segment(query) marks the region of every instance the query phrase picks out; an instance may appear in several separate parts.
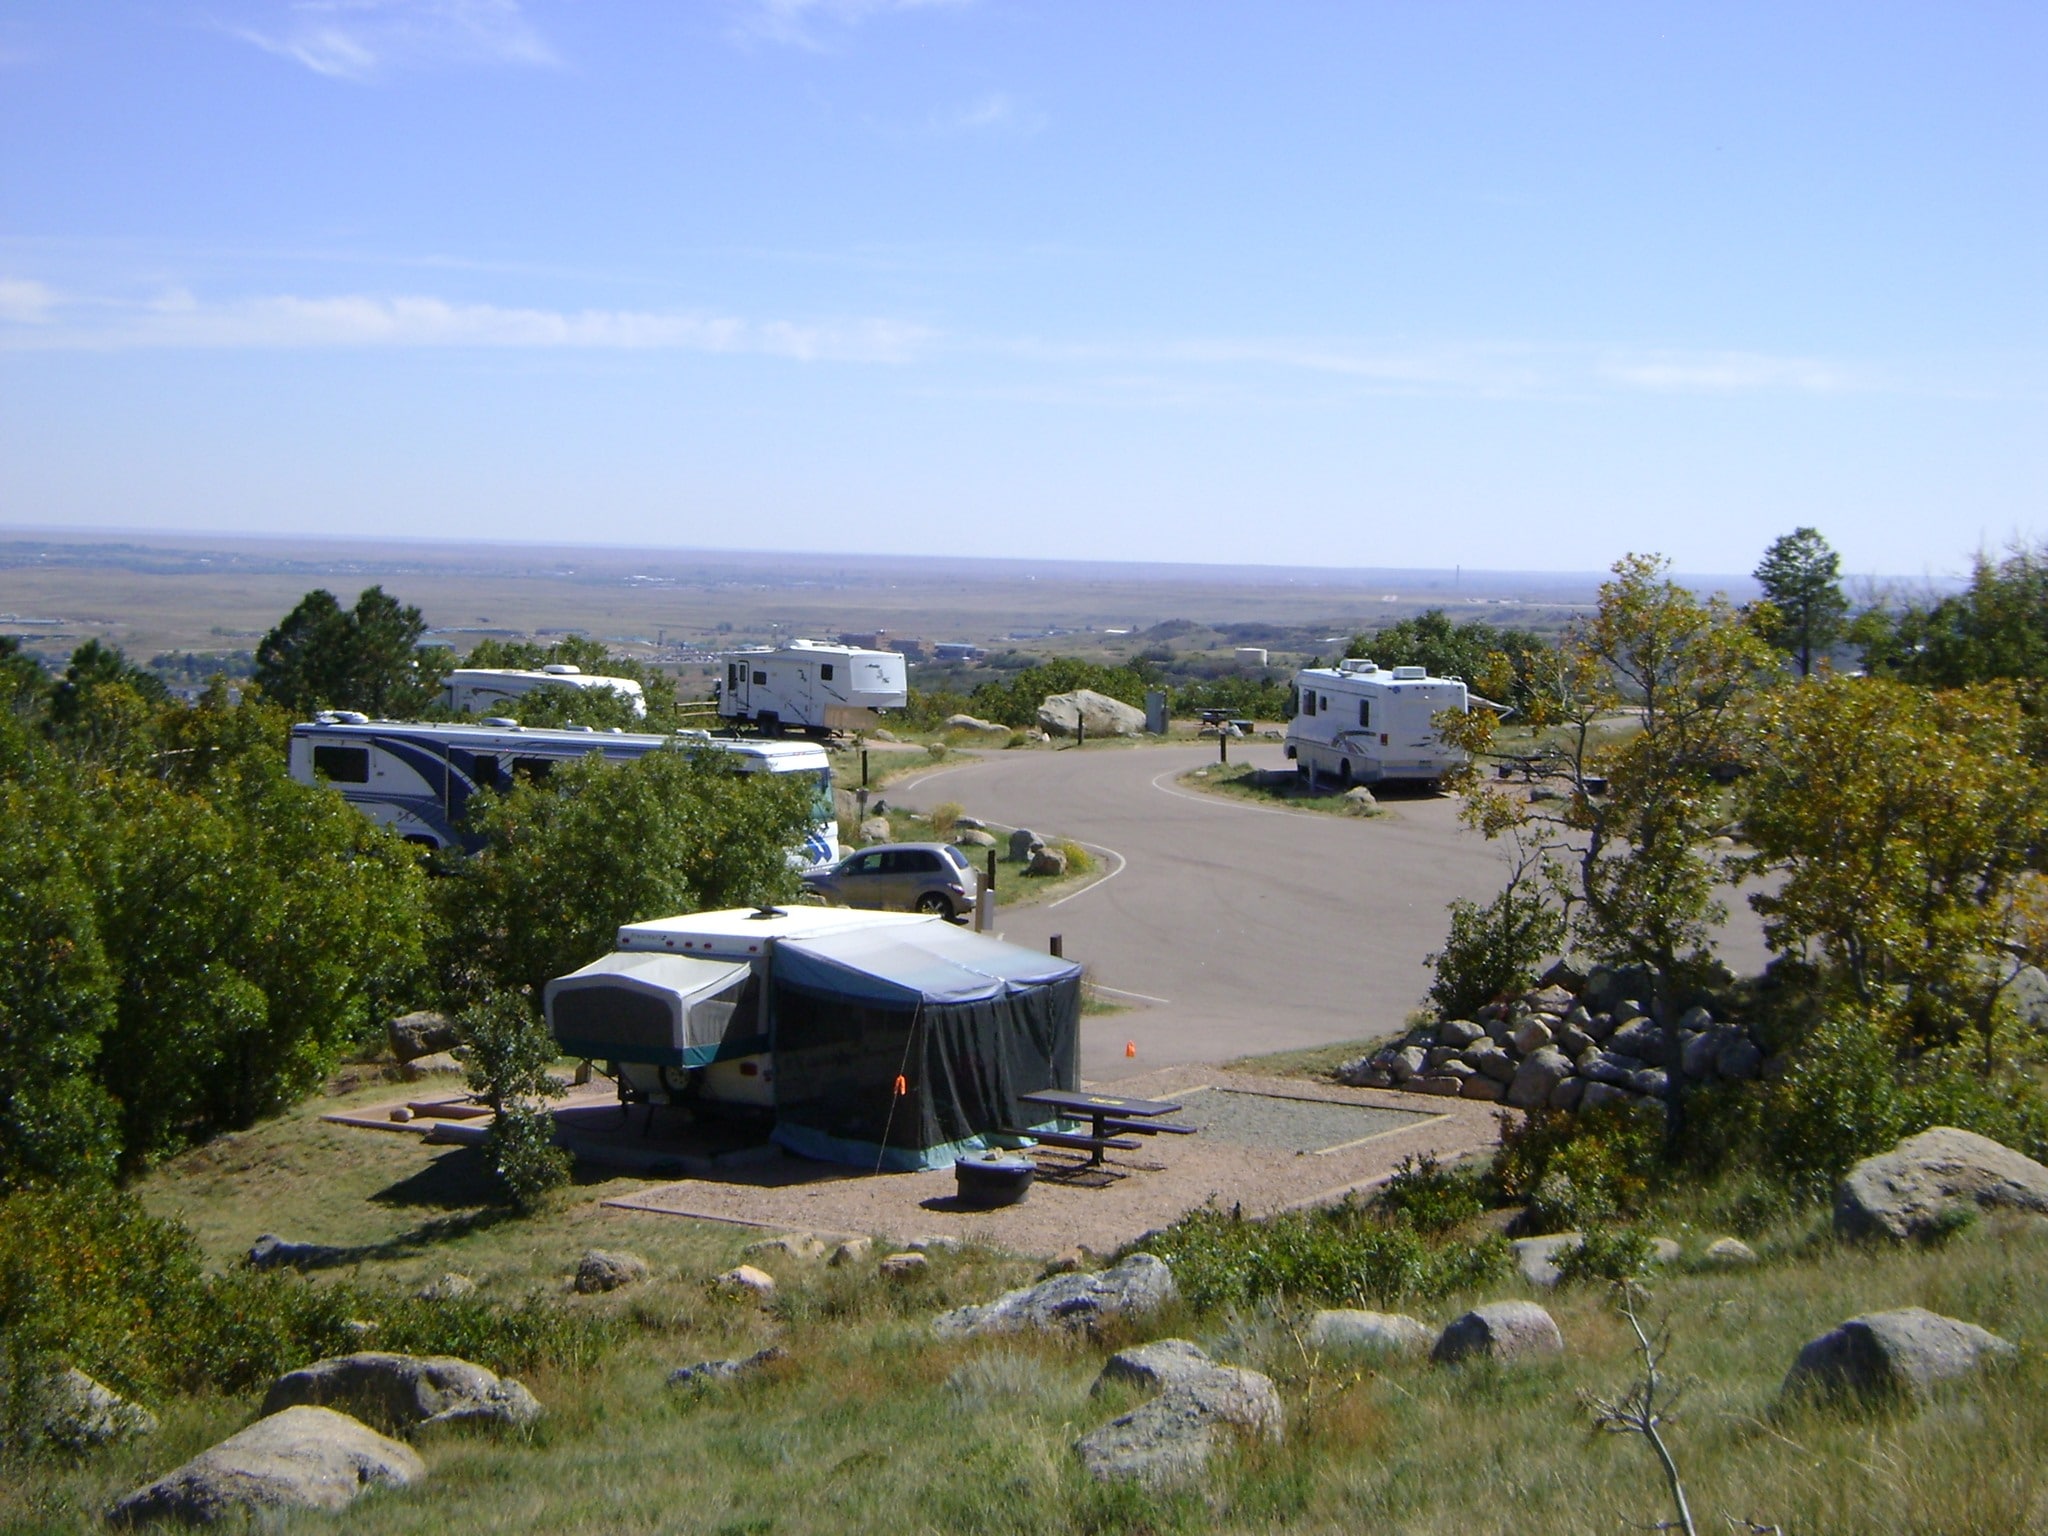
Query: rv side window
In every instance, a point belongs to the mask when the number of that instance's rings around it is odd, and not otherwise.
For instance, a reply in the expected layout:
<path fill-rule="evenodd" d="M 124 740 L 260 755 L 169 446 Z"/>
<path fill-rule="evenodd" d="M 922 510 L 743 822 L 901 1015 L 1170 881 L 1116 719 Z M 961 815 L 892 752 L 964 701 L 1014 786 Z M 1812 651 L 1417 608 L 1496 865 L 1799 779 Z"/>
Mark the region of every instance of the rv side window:
<path fill-rule="evenodd" d="M 755 670 L 752 675 L 752 684 L 758 686 L 765 686 L 768 680 L 765 671 L 761 670 Z"/>
<path fill-rule="evenodd" d="M 738 663 L 729 664 L 728 677 L 729 686 L 736 689 L 740 686 L 742 669 Z"/>
<path fill-rule="evenodd" d="M 513 760 L 512 770 L 515 777 L 537 784 L 546 781 L 555 763 L 550 759 L 530 757 L 518 757 Z"/>
<path fill-rule="evenodd" d="M 333 783 L 362 784 L 369 781 L 369 753 L 367 748 L 320 745 L 315 745 L 313 752 L 313 765 L 316 771 L 323 774 Z"/>
<path fill-rule="evenodd" d="M 819 673 L 821 681 L 831 682 L 834 678 L 834 664 L 824 663 L 819 666 Z"/>
<path fill-rule="evenodd" d="M 1300 703 L 1301 705 L 1300 712 L 1304 717 L 1313 716 L 1316 712 L 1316 695 L 1312 692 L 1302 692 Z"/>
<path fill-rule="evenodd" d="M 1370 727 L 1371 723 L 1370 712 L 1370 699 L 1365 699 L 1359 700 L 1358 723 L 1361 728 Z"/>

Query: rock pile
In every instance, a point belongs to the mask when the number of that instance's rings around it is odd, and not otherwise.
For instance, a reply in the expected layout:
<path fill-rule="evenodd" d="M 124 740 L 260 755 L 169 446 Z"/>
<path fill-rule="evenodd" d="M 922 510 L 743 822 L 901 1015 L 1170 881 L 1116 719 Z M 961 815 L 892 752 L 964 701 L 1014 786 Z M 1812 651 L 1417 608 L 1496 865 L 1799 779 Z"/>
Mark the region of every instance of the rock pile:
<path fill-rule="evenodd" d="M 1741 1023 L 1717 1021 L 1705 1006 L 1693 1006 L 1677 1016 L 1675 1038 L 1633 992 L 1650 993 L 1653 978 L 1639 967 L 1623 971 L 1598 968 L 1576 994 L 1556 982 L 1479 1009 L 1472 1019 L 1449 1019 L 1413 1030 L 1404 1040 L 1338 1067 L 1335 1076 L 1344 1084 L 1501 1102 L 1524 1108 L 1581 1109 L 1667 1098 L 1674 1072 L 1691 1081 L 1755 1078 L 1762 1073 L 1764 1054 Z"/>

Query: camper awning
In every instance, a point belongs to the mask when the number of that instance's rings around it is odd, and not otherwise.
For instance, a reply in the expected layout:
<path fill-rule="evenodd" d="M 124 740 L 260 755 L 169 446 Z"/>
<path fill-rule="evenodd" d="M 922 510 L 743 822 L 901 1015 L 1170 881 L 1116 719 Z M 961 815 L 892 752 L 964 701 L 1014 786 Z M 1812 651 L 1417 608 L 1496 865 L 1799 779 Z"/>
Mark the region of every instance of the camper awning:
<path fill-rule="evenodd" d="M 671 1066 L 702 1066 L 723 1054 L 762 1047 L 752 1010 L 741 1005 L 739 995 L 751 973 L 749 963 L 713 960 L 662 952 L 615 952 L 546 985 L 545 1009 L 552 1032 L 567 1054 L 602 1060 L 632 1061 Z"/>
<path fill-rule="evenodd" d="M 1079 976 L 1080 965 L 945 924 L 935 923 L 861 930 L 811 939 L 782 941 L 775 950 L 774 971 L 778 983 L 884 1008 L 915 1008 L 921 1004 L 965 1004 L 1000 998 L 1015 988 L 1036 988 Z"/>

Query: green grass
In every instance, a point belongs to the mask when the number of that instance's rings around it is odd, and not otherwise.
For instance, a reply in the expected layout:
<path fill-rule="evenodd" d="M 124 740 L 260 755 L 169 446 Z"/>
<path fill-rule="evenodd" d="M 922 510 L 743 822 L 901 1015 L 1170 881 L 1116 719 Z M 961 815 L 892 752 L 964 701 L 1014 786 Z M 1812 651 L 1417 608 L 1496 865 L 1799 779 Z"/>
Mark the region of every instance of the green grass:
<path fill-rule="evenodd" d="M 1319 1354 L 1303 1342 L 1303 1309 L 1284 1297 L 1200 1309 L 1186 1303 L 1102 1340 L 938 1341 L 921 1324 L 941 1307 L 1028 1280 L 1029 1267 L 984 1250 L 936 1256 L 927 1278 L 887 1287 L 871 1271 L 774 1261 L 782 1292 L 769 1308 L 716 1300 L 703 1285 L 754 1234 L 707 1224 L 595 1210 L 592 1198 L 629 1180 L 577 1187 L 531 1221 L 488 1221 L 474 1167 L 403 1137 L 319 1126 L 313 1108 L 180 1159 L 148 1181 L 150 1207 L 186 1215 L 215 1263 L 230 1260 L 260 1230 L 364 1249 L 344 1272 L 358 1283 L 409 1287 L 450 1267 L 467 1270 L 507 1304 L 537 1290 L 560 1297 L 573 1259 L 588 1245 L 630 1247 L 656 1265 L 649 1285 L 565 1304 L 616 1316 L 622 1341 L 596 1369 L 544 1368 L 526 1379 L 550 1413 L 532 1434 L 456 1433 L 423 1444 L 431 1477 L 414 1491 L 369 1496 L 342 1517 L 292 1516 L 284 1530 L 408 1533 L 470 1528 L 564 1532 L 936 1533 L 1399 1532 L 1577 1536 L 1666 1518 L 1661 1482 L 1642 1442 L 1591 1432 L 1579 1395 L 1620 1393 L 1636 1371 L 1630 1336 L 1598 1285 L 1543 1294 L 1569 1345 L 1564 1359 L 1520 1369 L 1436 1368 L 1421 1360 L 1369 1362 Z M 1805 1533 L 2004 1533 L 2043 1529 L 2048 1512 L 2048 1286 L 2048 1222 L 1980 1219 L 1939 1249 L 1841 1246 L 1813 1208 L 1784 1215 L 1753 1238 L 1763 1262 L 1747 1271 L 1698 1268 L 1716 1195 L 1672 1196 L 1642 1230 L 1680 1236 L 1689 1258 L 1653 1276 L 1651 1314 L 1672 1320 L 1671 1372 L 1694 1383 L 1668 1433 L 1704 1531 L 1737 1517 Z M 1197 1489 L 1171 1495 L 1092 1487 L 1080 1473 L 1071 1441 L 1136 1401 L 1129 1393 L 1089 1396 L 1102 1360 L 1119 1342 L 1179 1335 L 1274 1377 L 1287 1408 L 1287 1442 L 1228 1452 Z M 1974 1321 L 2022 1344 L 2019 1366 L 1949 1391 L 1921 1411 L 1861 1415 L 1822 1407 L 1777 1408 L 1778 1383 L 1802 1342 L 1855 1313 L 1910 1304 Z M 94 1530 L 104 1504 L 251 1420 L 261 1393 L 161 1402 L 162 1434 L 85 1460 L 0 1468 L 0 1531 Z M 756 1380 L 679 1394 L 663 1384 L 674 1366 L 773 1343 L 790 1358 Z M 1437 1324 L 1476 1301 L 1535 1294 L 1513 1275 L 1409 1308 Z"/>
<path fill-rule="evenodd" d="M 1184 788 L 1269 806 L 1277 806 L 1313 813 L 1367 818 L 1386 812 L 1387 803 L 1398 804 L 1402 798 L 1434 797 L 1434 793 L 1390 787 L 1373 788 L 1378 807 L 1367 807 L 1346 798 L 1346 791 L 1332 782 L 1323 782 L 1311 791 L 1306 780 L 1291 770 L 1275 771 L 1236 762 L 1226 765 L 1213 763 L 1188 771 L 1176 781 Z"/>

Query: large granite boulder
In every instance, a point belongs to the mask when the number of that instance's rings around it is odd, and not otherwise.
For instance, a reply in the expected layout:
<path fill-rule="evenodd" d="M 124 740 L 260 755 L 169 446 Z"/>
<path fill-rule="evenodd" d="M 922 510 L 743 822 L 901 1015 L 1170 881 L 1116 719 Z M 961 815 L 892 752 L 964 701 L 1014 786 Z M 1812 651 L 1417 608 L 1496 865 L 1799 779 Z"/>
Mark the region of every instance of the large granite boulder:
<path fill-rule="evenodd" d="M 1854 1317 L 1803 1346 L 1782 1387 L 1787 1395 L 1812 1394 L 1871 1402 L 1926 1400 L 1940 1384 L 1970 1374 L 1983 1365 L 2012 1360 L 2018 1353 L 2012 1344 L 1985 1329 L 1919 1308 L 1906 1308 Z"/>
<path fill-rule="evenodd" d="M 1332 1309 L 1317 1312 L 1310 1321 L 1305 1335 L 1309 1344 L 1325 1351 L 1392 1354 L 1419 1354 L 1428 1349 L 1435 1335 L 1428 1326 L 1412 1316 L 1353 1309 Z"/>
<path fill-rule="evenodd" d="M 1526 1108 L 1539 1108 L 1545 1106 L 1556 1087 L 1574 1073 L 1574 1066 L 1570 1059 L 1553 1047 L 1545 1045 L 1524 1058 L 1508 1086 L 1505 1097 L 1510 1105 Z"/>
<path fill-rule="evenodd" d="M 1534 1302 L 1508 1301 L 1481 1306 L 1451 1322 L 1440 1334 L 1431 1354 L 1437 1363 L 1454 1363 L 1473 1358 L 1487 1358 L 1506 1363 L 1522 1362 L 1563 1354 L 1564 1345 L 1560 1330 L 1548 1311 Z"/>
<path fill-rule="evenodd" d="M 141 1406 L 126 1400 L 92 1377 L 73 1367 L 54 1373 L 45 1384 L 40 1424 L 44 1435 L 50 1442 L 75 1453 L 124 1439 L 155 1433 L 159 1426 L 156 1416 Z"/>
<path fill-rule="evenodd" d="M 1936 1127 L 1900 1142 L 1892 1151 L 1858 1162 L 1837 1189 L 1833 1223 L 1838 1234 L 1851 1237 L 1919 1238 L 1932 1234 L 1956 1213 L 1978 1208 L 2011 1208 L 2048 1215 L 2048 1167 L 1985 1137 L 1951 1127 Z"/>
<path fill-rule="evenodd" d="M 270 1415 L 298 1405 L 341 1408 L 353 1416 L 405 1433 L 456 1422 L 505 1424 L 521 1428 L 538 1420 L 543 1410 L 524 1385 L 460 1358 L 383 1352 L 362 1352 L 318 1361 L 276 1379 L 265 1396 L 263 1412 Z"/>
<path fill-rule="evenodd" d="M 1080 689 L 1073 692 L 1048 696 L 1038 708 L 1037 719 L 1041 728 L 1053 737 L 1071 737 L 1081 733 L 1089 737 L 1135 735 L 1144 729 L 1145 716 L 1142 710 L 1092 690 Z"/>
<path fill-rule="evenodd" d="M 338 1510 L 372 1487 L 405 1487 L 425 1476 L 425 1464 L 410 1447 L 379 1434 L 346 1415 L 322 1407 L 296 1406 L 266 1417 L 193 1458 L 164 1477 L 124 1496 L 107 1513 L 116 1525 L 170 1520 L 207 1525 L 240 1512 L 257 1518 L 294 1509 Z"/>
<path fill-rule="evenodd" d="M 645 1280 L 651 1272 L 645 1260 L 629 1252 L 592 1249 L 585 1252 L 579 1261 L 572 1286 L 579 1294 L 596 1294 L 611 1291 Z"/>
<path fill-rule="evenodd" d="M 300 1242 L 286 1239 L 274 1234 L 266 1233 L 259 1236 L 252 1245 L 248 1255 L 248 1263 L 255 1268 L 302 1268 L 317 1267 L 333 1263 L 342 1256 L 342 1250 L 328 1245 Z"/>
<path fill-rule="evenodd" d="M 1154 1255 L 1138 1253 L 1105 1271 L 1063 1274 L 1003 1295 L 990 1303 L 962 1307 L 935 1317 L 932 1327 L 942 1336 L 972 1336 L 1036 1330 L 1044 1331 L 1090 1329 L 1109 1317 L 1145 1315 L 1173 1300 L 1177 1293 L 1169 1267 Z"/>
<path fill-rule="evenodd" d="M 1112 1384 L 1131 1383 L 1155 1390 L 1159 1390 L 1216 1368 L 1216 1362 L 1196 1344 L 1184 1339 L 1164 1339 L 1118 1351 L 1106 1362 L 1091 1390 L 1097 1395 Z"/>
<path fill-rule="evenodd" d="M 1272 1380 L 1259 1373 L 1235 1367 L 1217 1366 L 1177 1381 L 1138 1408 L 1081 1437 L 1074 1446 L 1091 1476 L 1100 1481 L 1137 1481 L 1158 1487 L 1198 1476 L 1223 1437 L 1233 1432 L 1278 1444 L 1283 1434 L 1283 1411 Z"/>
<path fill-rule="evenodd" d="M 415 1011 L 390 1020 L 387 1026 L 387 1036 L 394 1056 L 400 1063 L 407 1063 L 426 1056 L 453 1051 L 463 1043 L 462 1035 L 452 1020 L 437 1012 Z"/>

